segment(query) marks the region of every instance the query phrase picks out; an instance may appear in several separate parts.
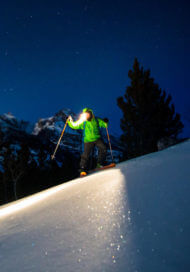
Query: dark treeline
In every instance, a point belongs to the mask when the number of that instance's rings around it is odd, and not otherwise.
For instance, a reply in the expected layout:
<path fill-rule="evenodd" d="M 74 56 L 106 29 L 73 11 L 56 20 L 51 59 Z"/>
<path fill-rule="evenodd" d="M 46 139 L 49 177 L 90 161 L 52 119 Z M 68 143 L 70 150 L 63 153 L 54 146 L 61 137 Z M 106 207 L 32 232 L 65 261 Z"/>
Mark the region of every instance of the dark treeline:
<path fill-rule="evenodd" d="M 75 155 L 68 151 L 59 152 L 59 155 L 61 163 L 55 160 L 50 160 L 50 155 L 53 149 L 52 144 L 41 141 L 40 137 L 28 134 L 22 131 L 16 133 L 9 130 L 9 134 L 8 137 L 0 130 L 1 139 L 0 148 L 1 163 L 0 180 L 0 204 L 4 204 L 9 202 L 40 191 L 67 181 L 77 176 L 77 163 L 79 156 Z"/>

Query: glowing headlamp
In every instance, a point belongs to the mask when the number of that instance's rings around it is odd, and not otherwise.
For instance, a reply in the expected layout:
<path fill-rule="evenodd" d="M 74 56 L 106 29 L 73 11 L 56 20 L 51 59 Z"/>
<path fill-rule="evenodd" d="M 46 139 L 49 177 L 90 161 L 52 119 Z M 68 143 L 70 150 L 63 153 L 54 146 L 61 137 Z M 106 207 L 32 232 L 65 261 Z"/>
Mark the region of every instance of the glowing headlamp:
<path fill-rule="evenodd" d="M 79 118 L 80 121 L 86 121 L 87 119 L 87 114 L 86 113 L 82 113 Z"/>
<path fill-rule="evenodd" d="M 75 126 L 82 124 L 83 122 L 87 120 L 87 114 L 86 113 L 82 113 L 79 117 L 78 121 L 74 122 Z"/>

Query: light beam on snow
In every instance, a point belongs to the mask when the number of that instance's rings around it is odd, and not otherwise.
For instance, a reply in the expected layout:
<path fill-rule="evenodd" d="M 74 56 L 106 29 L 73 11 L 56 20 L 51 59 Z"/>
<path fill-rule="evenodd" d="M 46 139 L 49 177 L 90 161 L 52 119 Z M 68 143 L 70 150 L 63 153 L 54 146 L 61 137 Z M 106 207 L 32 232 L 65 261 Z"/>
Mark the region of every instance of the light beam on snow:
<path fill-rule="evenodd" d="M 33 205 L 47 198 L 52 195 L 53 195 L 62 190 L 66 189 L 66 188 L 75 184 L 87 182 L 89 178 L 90 179 L 94 179 L 94 175 L 91 175 L 82 180 L 78 179 L 74 180 L 55 187 L 51 188 L 39 193 L 14 202 L 3 206 L 0 210 L 0 218 L 14 213 Z M 114 191 L 116 192 L 117 190 L 121 185 L 122 178 L 118 179 L 118 178 L 113 179 L 113 175 L 117 177 L 118 174 L 122 176 L 120 170 L 116 169 L 110 169 L 108 172 L 106 169 L 107 174 L 111 174 L 112 178 L 110 179 L 109 186 L 108 188 L 105 188 L 105 190 Z M 102 172 L 100 172 L 95 174 L 98 176 L 104 173 Z M 115 197 L 116 201 L 117 197 Z"/>
<path fill-rule="evenodd" d="M 36 194 L 17 201 L 13 203 L 8 204 L 0 208 L 0 218 L 4 216 L 6 216 L 12 214 L 30 206 L 39 202 L 60 191 L 65 189 L 70 186 L 78 183 L 82 181 L 82 180 L 77 179 L 72 181 L 52 188 Z"/>
<path fill-rule="evenodd" d="M 21 216 L 23 210 L 27 213 L 31 211 L 30 207 L 34 211 L 38 206 L 42 205 L 46 206 L 46 202 L 51 203 L 58 196 L 57 192 L 64 191 L 67 187 L 69 191 L 61 193 L 63 195 L 72 194 L 72 191 L 79 190 L 84 191 L 83 198 L 79 198 L 80 208 L 78 220 L 82 217 L 88 214 L 86 224 L 87 229 L 91 229 L 96 239 L 85 240 L 84 247 L 93 248 L 95 256 L 99 256 L 98 259 L 102 258 L 108 262 L 111 262 L 114 266 L 119 260 L 120 252 L 127 244 L 127 252 L 129 252 L 131 247 L 133 237 L 126 232 L 126 223 L 129 229 L 131 224 L 130 213 L 126 189 L 126 181 L 124 176 L 120 169 L 113 168 L 90 175 L 83 179 L 77 179 L 65 184 L 60 185 L 11 204 L 0 209 L 0 220 L 10 215 L 15 215 L 15 219 L 18 212 Z M 66 220 L 68 223 L 68 214 L 64 210 L 64 215 L 62 220 Z M 77 229 L 81 236 L 84 236 L 83 228 L 81 229 L 77 227 Z M 99 248 L 105 249 L 103 253 L 100 253 Z M 73 233 L 70 238 L 72 241 Z M 84 207 L 81 203 L 85 203 Z M 97 245 L 97 240 L 98 238 L 98 248 Z M 59 207 L 55 207 L 56 210 Z M 27 214 L 23 214 L 24 217 Z"/>
<path fill-rule="evenodd" d="M 71 271 L 77 271 L 78 264 L 87 262 L 92 263 L 91 267 L 94 267 L 94 258 L 98 265 L 97 271 L 105 271 L 106 267 L 111 267 L 110 272 L 115 270 L 115 266 L 121 271 L 125 271 L 126 265 L 130 265 L 131 259 L 136 264 L 135 257 L 131 255 L 133 242 L 133 235 L 131 231 L 131 213 L 128 201 L 126 179 L 121 170 L 116 167 L 103 171 L 98 172 L 88 176 L 83 179 L 78 179 L 42 192 L 0 209 L 0 221 L 5 229 L 7 229 L 6 221 L 15 224 L 21 220 L 24 224 L 18 225 L 19 233 L 23 233 L 23 236 L 28 233 L 33 233 L 30 238 L 31 244 L 36 234 L 40 239 L 38 250 L 44 248 L 45 254 L 50 254 L 50 259 L 52 259 L 60 254 L 64 256 L 64 248 L 70 248 L 70 253 L 64 257 L 60 259 L 66 267 L 68 263 L 76 265 Z M 125 267 L 122 265 L 121 256 L 125 256 Z M 95 269 L 86 269 L 78 271 L 95 271 Z M 41 256 L 40 252 L 34 254 Z M 57 249 L 52 253 L 52 248 Z M 25 242 L 25 236 L 21 239 Z M 51 230 L 51 235 L 48 231 Z"/>
<path fill-rule="evenodd" d="M 99 261 L 101 259 L 106 260 L 114 265 L 120 262 L 120 253 L 124 251 L 125 246 L 128 249 L 124 252 L 129 255 L 131 248 L 133 237 L 132 233 L 129 235 L 131 223 L 132 223 L 130 207 L 129 208 L 127 193 L 126 179 L 120 169 L 113 168 L 108 170 L 98 172 L 94 175 L 89 176 L 88 183 L 88 187 L 91 183 L 91 189 L 93 197 L 88 200 L 88 206 L 89 214 L 88 218 L 87 229 L 90 229 L 96 239 L 93 239 L 84 243 L 84 247 L 88 248 L 92 247 L 94 251 L 94 255 L 98 257 Z M 106 249 L 100 253 L 100 249 Z M 100 271 L 104 271 L 103 267 Z M 96 245 L 98 240 L 98 246 Z"/>

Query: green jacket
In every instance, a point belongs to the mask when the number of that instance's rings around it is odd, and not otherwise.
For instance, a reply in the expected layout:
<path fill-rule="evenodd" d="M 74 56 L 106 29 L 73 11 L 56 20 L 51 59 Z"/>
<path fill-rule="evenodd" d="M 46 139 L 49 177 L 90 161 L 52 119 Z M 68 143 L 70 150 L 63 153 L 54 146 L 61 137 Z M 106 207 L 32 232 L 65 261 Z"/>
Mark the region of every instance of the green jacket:
<path fill-rule="evenodd" d="M 68 121 L 68 125 L 73 129 L 79 129 L 84 130 L 84 142 L 93 142 L 101 138 L 100 131 L 99 127 L 100 128 L 104 127 L 105 128 L 108 126 L 106 122 L 99 118 L 95 118 L 95 117 L 92 110 L 87 108 L 86 108 L 82 111 L 85 112 L 86 110 L 90 110 L 92 112 L 93 116 L 92 120 L 90 121 L 83 121 L 82 123 L 78 123 L 78 121 L 74 122 Z"/>

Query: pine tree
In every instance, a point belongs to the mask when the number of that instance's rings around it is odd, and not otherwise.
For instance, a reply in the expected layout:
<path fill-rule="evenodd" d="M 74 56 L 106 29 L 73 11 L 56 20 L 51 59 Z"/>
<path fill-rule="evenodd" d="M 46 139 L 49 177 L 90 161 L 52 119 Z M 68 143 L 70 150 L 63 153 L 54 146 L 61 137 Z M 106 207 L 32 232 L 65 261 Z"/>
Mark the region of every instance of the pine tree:
<path fill-rule="evenodd" d="M 131 81 L 131 85 L 127 87 L 124 97 L 119 97 L 117 100 L 117 104 L 123 113 L 123 117 L 121 120 L 121 128 L 123 132 L 121 139 L 124 146 L 124 157 L 125 159 L 134 157 L 158 150 L 157 149 L 157 144 L 160 139 L 167 137 L 177 138 L 178 134 L 182 131 L 183 125 L 180 119 L 180 115 L 175 112 L 175 107 L 171 102 L 172 98 L 171 95 L 166 95 L 166 92 L 161 90 L 150 75 L 150 70 L 144 70 L 139 64 L 138 60 L 136 58 L 133 66 L 133 70 L 129 70 L 128 75 Z"/>

